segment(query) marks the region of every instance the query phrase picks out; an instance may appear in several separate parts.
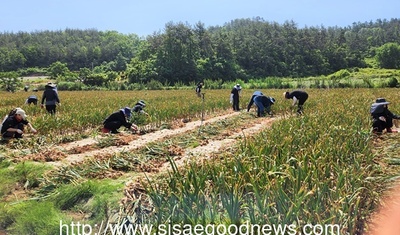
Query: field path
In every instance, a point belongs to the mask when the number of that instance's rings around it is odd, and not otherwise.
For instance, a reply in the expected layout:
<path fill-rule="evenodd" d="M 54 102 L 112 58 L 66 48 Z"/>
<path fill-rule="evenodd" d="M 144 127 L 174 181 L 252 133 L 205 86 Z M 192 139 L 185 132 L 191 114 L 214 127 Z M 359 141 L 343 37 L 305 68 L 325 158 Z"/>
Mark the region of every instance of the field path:
<path fill-rule="evenodd" d="M 259 132 L 264 129 L 269 127 L 274 121 L 279 118 L 264 118 L 260 119 L 253 125 L 249 127 L 243 128 L 241 132 L 236 132 L 232 135 L 226 137 L 220 140 L 210 141 L 207 145 L 199 146 L 195 148 L 187 149 L 183 155 L 183 156 L 178 159 L 175 159 L 175 163 L 178 168 L 182 167 L 184 165 L 193 159 L 196 161 L 200 161 L 209 158 L 210 155 L 215 154 L 224 150 L 231 147 L 232 145 L 236 143 L 238 138 L 246 138 L 254 134 Z M 159 172 L 165 172 L 171 169 L 171 165 L 168 161 L 159 168 Z"/>
<path fill-rule="evenodd" d="M 89 158 L 94 158 L 103 156 L 109 154 L 126 151 L 130 151 L 144 147 L 148 144 L 167 139 L 174 136 L 178 136 L 187 132 L 197 130 L 201 131 L 200 127 L 203 125 L 211 124 L 221 120 L 226 120 L 242 114 L 243 116 L 245 111 L 239 112 L 230 111 L 229 113 L 203 120 L 199 120 L 182 124 L 180 127 L 172 129 L 165 129 L 141 135 L 135 135 L 123 133 L 116 135 L 120 138 L 129 138 L 123 145 L 111 146 L 103 148 L 98 148 L 94 149 L 89 146 L 97 145 L 98 141 L 94 138 L 89 138 L 57 146 L 55 152 L 67 152 L 66 156 L 58 160 L 49 161 L 46 163 L 57 167 L 61 167 L 82 162 Z M 217 153 L 222 149 L 226 149 L 236 142 L 238 138 L 246 138 L 270 126 L 278 117 L 271 118 L 268 117 L 264 118 L 256 118 L 240 123 L 236 131 L 226 131 L 219 136 L 212 140 L 207 140 L 207 143 L 194 148 L 188 148 L 183 150 L 184 152 L 174 158 L 175 164 L 179 167 L 185 164 L 193 157 L 198 161 L 207 157 L 211 154 Z M 164 172 L 170 170 L 170 163 L 166 161 L 155 165 L 159 169 L 153 169 L 152 172 Z M 78 153 L 74 153 L 73 149 L 83 149 L 83 151 L 78 151 Z"/>
<path fill-rule="evenodd" d="M 203 125 L 221 120 L 227 119 L 240 114 L 240 112 L 232 112 L 227 114 L 219 116 L 204 120 L 203 122 L 200 120 L 187 123 L 182 127 L 174 129 L 165 129 L 139 136 L 134 136 L 134 140 L 130 141 L 127 145 L 119 146 L 112 146 L 100 149 L 93 150 L 84 152 L 85 153 L 70 154 L 65 158 L 60 161 L 52 161 L 47 163 L 56 166 L 61 166 L 73 163 L 78 163 L 84 160 L 88 157 L 101 155 L 124 151 L 128 151 L 146 146 L 146 144 L 167 138 L 171 136 L 177 135 L 199 128 L 203 123 Z M 92 138 L 88 138 L 83 140 L 73 142 L 57 147 L 60 151 L 68 151 L 72 149 L 86 146 L 96 144 L 98 141 Z"/>

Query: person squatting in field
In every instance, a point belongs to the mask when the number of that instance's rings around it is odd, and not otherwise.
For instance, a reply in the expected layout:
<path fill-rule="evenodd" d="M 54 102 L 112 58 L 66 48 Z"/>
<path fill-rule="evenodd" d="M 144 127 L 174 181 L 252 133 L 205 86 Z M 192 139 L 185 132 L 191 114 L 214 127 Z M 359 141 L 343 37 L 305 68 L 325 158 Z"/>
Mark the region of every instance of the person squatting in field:
<path fill-rule="evenodd" d="M 298 105 L 298 108 L 296 112 L 301 115 L 302 113 L 303 115 L 303 106 L 306 101 L 308 98 L 308 93 L 307 93 L 304 91 L 298 90 L 294 90 L 296 91 L 288 92 L 288 91 L 284 93 L 284 97 L 287 99 L 293 99 L 293 103 L 292 106 Z"/>
<path fill-rule="evenodd" d="M 145 106 L 146 106 L 144 101 L 142 100 L 141 100 L 137 102 L 132 109 L 132 112 L 136 112 L 135 113 L 148 115 L 148 113 L 144 111 Z"/>
<path fill-rule="evenodd" d="M 24 130 L 24 126 L 26 125 L 30 128 L 32 133 L 36 134 L 38 132 L 33 127 L 30 122 L 26 120 L 27 116 L 24 110 L 20 108 L 17 108 L 13 110 L 4 118 L 1 128 L 1 133 L 3 138 L 8 139 L 12 138 L 16 138 L 18 139 L 23 137 Z"/>
<path fill-rule="evenodd" d="M 240 111 L 239 101 L 240 97 L 240 94 L 242 89 L 240 85 L 241 84 L 236 84 L 231 91 L 230 98 L 230 102 L 234 111 Z"/>
<path fill-rule="evenodd" d="M 26 99 L 25 104 L 29 104 L 28 105 L 32 104 L 37 105 L 38 101 L 38 100 L 37 96 L 33 95 L 30 96 Z"/>
<path fill-rule="evenodd" d="M 380 134 L 382 133 L 385 128 L 388 133 L 398 132 L 397 131 L 392 129 L 393 125 L 393 119 L 400 119 L 400 116 L 392 113 L 388 108 L 388 104 L 391 102 L 387 102 L 386 99 L 382 98 L 377 98 L 375 102 L 371 105 L 370 112 L 372 119 L 372 123 L 373 133 Z"/>
<path fill-rule="evenodd" d="M 45 92 L 44 90 L 41 102 L 41 105 L 42 109 L 45 105 L 47 112 L 48 112 L 53 115 L 56 113 L 56 104 L 61 105 L 60 101 L 56 87 L 56 85 L 52 83 L 48 83 L 45 87 Z"/>
<path fill-rule="evenodd" d="M 110 133 L 115 134 L 119 133 L 118 130 L 121 126 L 125 126 L 127 128 L 132 130 L 133 131 L 137 131 L 138 127 L 134 124 L 129 122 L 128 119 L 130 118 L 131 114 L 131 110 L 128 106 L 124 108 L 119 110 L 113 113 L 104 120 L 103 124 L 104 126 L 102 131 L 106 133 L 112 132 Z"/>
<path fill-rule="evenodd" d="M 254 103 L 257 107 L 257 117 L 261 117 L 266 115 L 264 114 L 267 113 L 272 116 L 271 107 L 275 102 L 275 99 L 271 97 L 266 96 L 260 91 L 255 91 L 253 94 L 247 107 L 247 112 L 249 112 L 251 107 L 253 104 Z"/>

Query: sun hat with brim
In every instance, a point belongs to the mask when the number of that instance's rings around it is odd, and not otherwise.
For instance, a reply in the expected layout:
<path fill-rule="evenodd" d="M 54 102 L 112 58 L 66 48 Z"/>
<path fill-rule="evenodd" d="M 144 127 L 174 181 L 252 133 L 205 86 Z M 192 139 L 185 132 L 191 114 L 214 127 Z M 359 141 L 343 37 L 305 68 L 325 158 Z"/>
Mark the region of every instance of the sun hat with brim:
<path fill-rule="evenodd" d="M 50 82 L 48 83 L 47 83 L 46 87 L 55 88 L 56 86 L 56 84 Z"/>
<path fill-rule="evenodd" d="M 138 103 L 139 105 L 144 106 L 145 106 L 145 102 L 142 100 L 141 99 Z"/>
<path fill-rule="evenodd" d="M 385 98 L 377 98 L 375 102 L 376 105 L 381 105 L 390 104 L 390 102 L 387 102 Z"/>
<path fill-rule="evenodd" d="M 24 110 L 20 108 L 17 108 L 15 114 L 17 114 L 21 115 L 21 116 L 24 120 L 28 117 L 27 116 Z"/>

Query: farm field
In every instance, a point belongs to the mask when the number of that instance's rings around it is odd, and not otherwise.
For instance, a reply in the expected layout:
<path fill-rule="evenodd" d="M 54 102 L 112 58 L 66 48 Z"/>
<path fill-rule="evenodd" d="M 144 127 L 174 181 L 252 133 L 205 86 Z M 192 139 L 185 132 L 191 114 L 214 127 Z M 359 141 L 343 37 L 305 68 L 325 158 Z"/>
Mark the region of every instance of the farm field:
<path fill-rule="evenodd" d="M 28 106 L 23 104 L 30 92 L 0 93 L 3 104 L 0 108 L 0 114 L 4 116 L 13 108 L 19 106 L 25 109 L 29 120 L 39 132 L 36 136 L 29 134 L 21 141 L 13 141 L 0 145 L 0 230 L 10 234 L 60 234 L 60 221 L 86 223 L 94 227 L 104 221 L 114 224 L 151 224 L 155 226 L 178 224 L 210 224 L 241 225 L 247 222 L 251 224 L 290 225 L 299 233 L 306 224 L 339 225 L 341 234 L 359 234 L 368 227 L 368 218 L 378 206 L 381 194 L 398 175 L 398 134 L 389 134 L 377 137 L 370 134 L 369 108 L 376 98 L 383 97 L 392 102 L 389 107 L 395 113 L 400 113 L 400 104 L 396 102 L 399 89 L 308 89 L 309 99 L 305 105 L 305 116 L 296 116 L 290 106 L 292 101 L 283 99 L 283 89 L 260 90 L 265 94 L 276 99 L 273 117 L 256 118 L 254 107 L 248 112 L 244 111 L 254 90 L 243 89 L 241 102 L 242 112 L 231 112 L 229 101 L 230 90 L 205 90 L 205 99 L 197 98 L 192 90 L 138 91 L 103 91 L 59 92 L 61 104 L 55 117 L 49 115 L 38 106 Z M 124 131 L 117 135 L 102 134 L 100 130 L 102 121 L 110 113 L 126 106 L 132 107 L 139 99 L 145 100 L 150 117 L 134 116 L 132 120 L 139 125 L 139 133 L 134 134 Z M 320 234 L 336 234 L 330 230 Z"/>

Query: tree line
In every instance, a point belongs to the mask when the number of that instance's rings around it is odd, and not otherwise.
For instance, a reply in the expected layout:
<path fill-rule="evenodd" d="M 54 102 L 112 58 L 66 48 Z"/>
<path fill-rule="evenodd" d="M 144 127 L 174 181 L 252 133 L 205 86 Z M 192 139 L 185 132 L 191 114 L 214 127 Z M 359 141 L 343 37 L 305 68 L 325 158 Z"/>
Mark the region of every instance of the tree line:
<path fill-rule="evenodd" d="M 108 31 L 69 29 L 54 31 L 20 32 L 14 33 L 5 32 L 0 34 L 0 72 L 16 71 L 22 75 L 38 72 L 48 72 L 51 67 L 53 75 L 72 80 L 77 79 L 97 85 L 117 79 L 125 79 L 129 83 L 147 83 L 155 81 L 165 84 L 187 84 L 208 79 L 213 80 L 230 81 L 238 79 L 245 81 L 254 78 L 277 77 L 302 77 L 326 75 L 347 68 L 362 68 L 370 66 L 376 66 L 384 68 L 400 68 L 400 19 L 380 20 L 363 23 L 359 22 L 347 27 L 332 27 L 316 26 L 299 28 L 295 22 L 287 21 L 282 24 L 266 21 L 260 17 L 250 19 L 237 19 L 220 26 L 205 27 L 203 23 L 199 22 L 192 26 L 181 22 L 177 23 L 171 22 L 167 23 L 163 31 L 141 38 L 135 34 L 122 34 L 115 31 Z M 60 68 L 60 73 L 54 73 L 54 67 Z"/>

